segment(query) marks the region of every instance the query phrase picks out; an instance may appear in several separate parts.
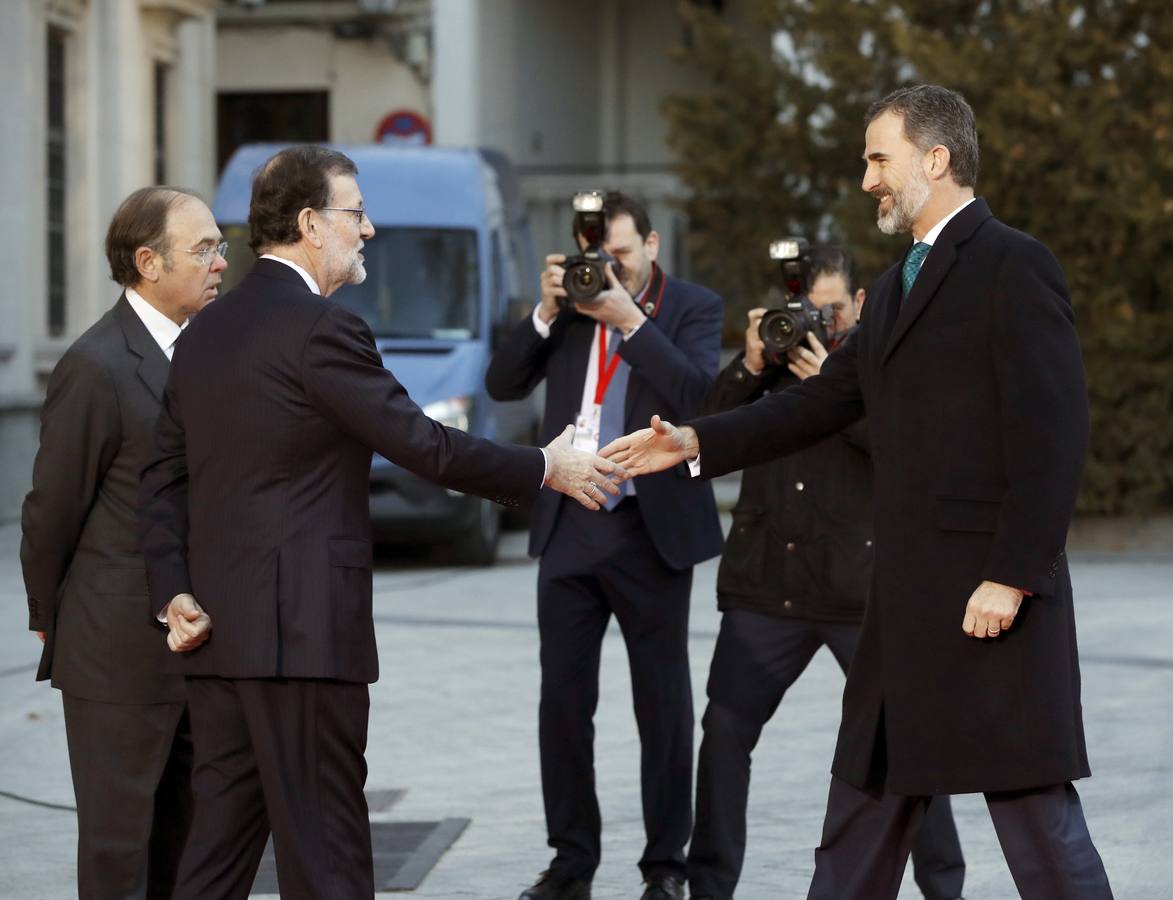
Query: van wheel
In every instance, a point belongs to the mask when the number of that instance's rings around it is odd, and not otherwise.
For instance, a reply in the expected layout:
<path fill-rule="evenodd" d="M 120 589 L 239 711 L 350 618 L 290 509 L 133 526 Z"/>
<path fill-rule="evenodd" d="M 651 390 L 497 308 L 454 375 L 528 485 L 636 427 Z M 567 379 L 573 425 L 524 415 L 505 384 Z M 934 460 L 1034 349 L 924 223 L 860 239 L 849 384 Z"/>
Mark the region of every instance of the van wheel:
<path fill-rule="evenodd" d="M 453 548 L 456 564 L 481 567 L 493 565 L 496 561 L 497 550 L 501 533 L 502 517 L 501 506 L 484 499 L 478 499 L 476 513 L 473 523 L 465 533 L 454 542 Z"/>

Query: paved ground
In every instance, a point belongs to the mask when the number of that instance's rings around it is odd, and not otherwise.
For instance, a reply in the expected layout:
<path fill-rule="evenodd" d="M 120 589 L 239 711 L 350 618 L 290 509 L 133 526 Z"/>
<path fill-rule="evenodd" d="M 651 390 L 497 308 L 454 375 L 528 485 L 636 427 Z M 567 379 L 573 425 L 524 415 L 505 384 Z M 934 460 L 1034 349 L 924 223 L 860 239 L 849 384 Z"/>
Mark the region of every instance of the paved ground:
<path fill-rule="evenodd" d="M 401 820 L 468 816 L 473 822 L 415 893 L 424 898 L 512 898 L 547 862 L 538 775 L 536 728 L 538 673 L 534 602 L 535 565 L 525 558 L 523 535 L 507 535 L 502 563 L 492 570 L 455 570 L 384 561 L 376 575 L 376 618 L 383 673 L 372 693 L 369 787 L 407 789 L 388 817 Z M 1077 558 L 1074 569 L 1083 655 L 1084 703 L 1094 778 L 1080 785 L 1089 819 L 1119 898 L 1173 898 L 1173 595 L 1173 555 L 1162 558 Z M 821 651 L 768 727 L 755 759 L 747 866 L 739 897 L 749 900 L 804 897 L 819 832 L 843 678 L 827 653 Z M 0 526 L 0 790 L 58 804 L 72 804 L 59 700 L 54 691 L 31 680 L 39 645 L 28 632 L 16 553 L 18 529 Z M 642 845 L 636 736 L 623 643 L 613 628 L 606 641 L 597 736 L 598 783 L 605 825 L 603 862 L 595 883 L 595 898 L 638 898 L 636 861 Z M 72 896 L 75 829 L 72 814 L 0 797 L 0 898 L 56 900 Z M 1016 897 L 980 799 L 960 796 L 954 803 L 969 866 L 966 895 L 971 900 L 999 900 Z M 711 563 L 696 570 L 690 652 L 700 717 L 707 666 L 719 621 L 712 601 L 716 567 Z M 918 896 L 908 880 L 902 898 Z"/>

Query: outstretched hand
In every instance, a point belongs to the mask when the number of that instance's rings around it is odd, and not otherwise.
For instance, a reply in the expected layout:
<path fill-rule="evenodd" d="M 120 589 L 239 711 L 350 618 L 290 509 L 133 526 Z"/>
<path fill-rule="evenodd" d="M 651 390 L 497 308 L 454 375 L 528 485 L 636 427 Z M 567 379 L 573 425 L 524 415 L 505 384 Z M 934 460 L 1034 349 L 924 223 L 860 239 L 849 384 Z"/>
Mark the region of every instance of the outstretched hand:
<path fill-rule="evenodd" d="M 687 426 L 679 428 L 653 414 L 649 427 L 616 439 L 600 450 L 600 456 L 622 466 L 630 477 L 662 471 L 680 463 L 695 458 L 699 453 L 699 444 L 695 430 Z"/>
<path fill-rule="evenodd" d="M 598 510 L 605 501 L 607 493 L 616 497 L 620 492 L 617 485 L 628 479 L 628 474 L 618 464 L 582 450 L 575 449 L 572 445 L 575 426 L 569 424 L 563 432 L 545 447 L 548 466 L 545 484 L 575 500 L 589 509 Z"/>

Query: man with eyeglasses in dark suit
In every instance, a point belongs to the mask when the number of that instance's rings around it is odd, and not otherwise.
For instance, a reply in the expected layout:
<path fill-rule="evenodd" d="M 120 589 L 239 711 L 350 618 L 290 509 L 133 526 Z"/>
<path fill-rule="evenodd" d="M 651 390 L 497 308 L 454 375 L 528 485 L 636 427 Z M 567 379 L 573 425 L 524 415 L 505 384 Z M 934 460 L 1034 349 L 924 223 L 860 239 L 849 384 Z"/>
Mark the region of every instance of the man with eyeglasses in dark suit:
<path fill-rule="evenodd" d="M 44 643 L 37 677 L 60 689 L 78 816 L 78 892 L 81 899 L 171 897 L 178 861 L 191 821 L 191 735 L 182 678 L 160 672 L 164 652 L 160 625 L 149 613 L 145 570 L 139 547 L 137 512 L 139 473 L 148 460 L 173 348 L 189 318 L 215 297 L 225 264 L 222 237 L 207 206 L 188 191 L 166 187 L 149 187 L 134 192 L 121 205 L 109 225 L 105 248 L 113 280 L 124 287 L 117 303 L 67 349 L 49 379 L 32 487 L 23 505 L 21 555 L 32 629 Z"/>

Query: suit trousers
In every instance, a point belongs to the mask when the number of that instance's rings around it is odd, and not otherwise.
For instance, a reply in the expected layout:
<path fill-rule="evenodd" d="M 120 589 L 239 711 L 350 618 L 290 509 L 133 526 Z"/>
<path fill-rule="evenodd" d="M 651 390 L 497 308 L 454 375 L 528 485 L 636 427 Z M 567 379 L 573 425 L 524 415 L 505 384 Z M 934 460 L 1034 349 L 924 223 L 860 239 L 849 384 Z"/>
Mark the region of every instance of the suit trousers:
<path fill-rule="evenodd" d="M 281 895 L 300 900 L 357 900 L 374 897 L 371 835 L 364 789 L 369 694 L 367 684 L 321 680 L 186 678 L 195 744 L 193 783 L 196 816 L 181 863 L 176 900 L 247 900 L 268 838 L 272 832 Z"/>
<path fill-rule="evenodd" d="M 192 819 L 192 737 L 185 703 L 127 704 L 93 701 L 62 692 L 67 743 L 78 813 L 78 891 L 80 900 L 126 900 L 144 898 L 163 900 L 172 896 L 178 865 Z"/>
<path fill-rule="evenodd" d="M 616 618 L 625 642 L 631 674 L 634 708 L 641 744 L 641 785 L 646 844 L 638 865 L 645 874 L 664 872 L 684 876 L 684 850 L 691 828 L 692 736 L 694 723 L 687 644 L 692 569 L 671 569 L 655 550 L 638 509 L 638 498 L 626 498 L 612 511 L 591 511 L 565 500 L 539 569 L 538 585 L 541 679 L 539 734 L 542 782 L 549 844 L 556 852 L 550 868 L 559 877 L 590 881 L 600 861 L 601 821 L 595 789 L 593 742 L 601 647 L 612 614 Z"/>
<path fill-rule="evenodd" d="M 1003 854 L 1022 900 L 1112 900 L 1112 894 L 1101 859 L 1092 842 L 1076 789 L 1069 783 L 1024 790 L 984 793 Z M 832 776 L 821 846 L 816 851 L 816 866 L 807 900 L 896 900 L 909 850 L 930 798 L 883 793 L 876 797 Z"/>
<path fill-rule="evenodd" d="M 725 611 L 711 664 L 697 774 L 696 823 L 687 859 L 691 894 L 725 900 L 732 897 L 742 869 L 746 844 L 746 819 L 752 754 L 765 724 L 771 719 L 787 690 L 801 675 L 819 648 L 826 645 L 846 674 L 858 640 L 861 626 L 772 616 L 739 609 Z M 947 795 L 932 799 L 912 849 L 915 880 L 927 900 L 944 900 L 961 896 L 965 866 Z"/>

